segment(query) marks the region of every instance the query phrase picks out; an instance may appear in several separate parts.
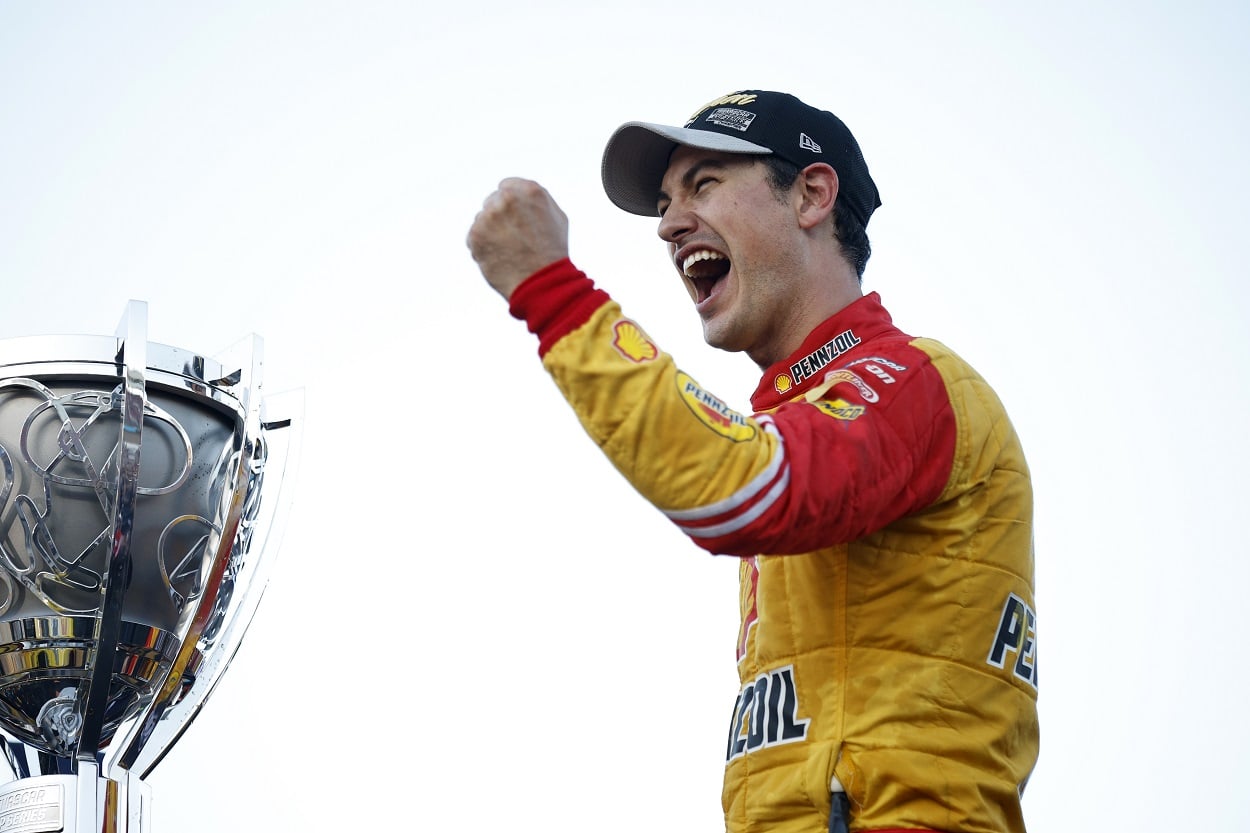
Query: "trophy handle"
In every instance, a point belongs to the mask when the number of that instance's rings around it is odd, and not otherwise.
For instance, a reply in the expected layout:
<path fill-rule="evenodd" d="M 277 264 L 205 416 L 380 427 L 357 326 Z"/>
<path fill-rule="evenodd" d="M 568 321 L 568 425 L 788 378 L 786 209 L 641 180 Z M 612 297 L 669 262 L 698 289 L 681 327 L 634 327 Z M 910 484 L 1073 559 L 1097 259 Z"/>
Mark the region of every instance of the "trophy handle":
<path fill-rule="evenodd" d="M 123 603 L 131 572 L 131 541 L 138 484 L 144 408 L 146 402 L 147 304 L 131 300 L 117 330 L 120 346 L 118 356 L 123 384 L 121 429 L 115 462 L 118 474 L 113 505 L 112 545 L 102 590 L 103 598 L 98 618 L 96 645 L 91 653 L 91 671 L 87 686 L 80 690 L 78 708 L 83 720 L 75 755 L 78 761 L 95 762 L 100 751 L 104 717 L 113 675 L 113 658 L 119 642 L 122 623 Z"/>
<path fill-rule="evenodd" d="M 277 554 L 292 502 L 302 440 L 303 390 L 292 390 L 253 401 L 254 425 L 250 427 L 240 467 L 239 511 L 233 534 L 222 541 L 229 554 L 221 563 L 232 581 L 231 590 L 215 598 L 202 598 L 191 635 L 183 645 L 184 653 L 196 648 L 202 656 L 191 687 L 175 699 L 179 681 L 172 672 L 157 703 L 141 726 L 133 727 L 118 764 L 146 778 L 182 735 L 203 706 L 237 652 L 261 600 Z M 181 672 L 183 656 L 174 665 L 175 672 Z M 262 478 L 265 482 L 264 501 L 260 501 Z"/>

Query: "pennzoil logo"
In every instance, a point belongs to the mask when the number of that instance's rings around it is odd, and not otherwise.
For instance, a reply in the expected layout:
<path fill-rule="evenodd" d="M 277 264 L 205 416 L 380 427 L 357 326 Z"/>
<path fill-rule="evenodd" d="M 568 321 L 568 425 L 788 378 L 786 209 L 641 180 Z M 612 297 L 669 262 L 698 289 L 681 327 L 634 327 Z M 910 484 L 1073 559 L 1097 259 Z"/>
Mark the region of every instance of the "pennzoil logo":
<path fill-rule="evenodd" d="M 698 420 L 720 435 L 735 442 L 740 442 L 752 439 L 756 433 L 756 428 L 745 416 L 731 409 L 719 399 L 703 389 L 686 373 L 679 370 L 675 380 L 683 400 Z"/>
<path fill-rule="evenodd" d="M 806 379 L 810 378 L 848 350 L 862 342 L 849 328 L 816 349 L 790 367 L 790 374 L 795 384 L 799 384 Z"/>
<path fill-rule="evenodd" d="M 736 700 L 726 753 L 726 763 L 758 750 L 806 740 L 811 719 L 798 716 L 805 712 L 799 700 L 793 664 L 758 675 L 741 689 Z"/>
<path fill-rule="evenodd" d="M 879 401 L 879 395 L 855 372 L 845 369 L 839 369 L 828 373 L 824 378 L 823 383 L 831 388 L 835 385 L 846 382 L 854 386 L 866 402 L 873 403 Z"/>
<path fill-rule="evenodd" d="M 621 319 L 613 326 L 614 334 L 613 345 L 620 354 L 632 362 L 641 363 L 655 359 L 660 351 L 635 323 L 627 319 Z"/>
<path fill-rule="evenodd" d="M 786 374 L 782 373 L 777 376 L 774 381 L 774 387 L 778 394 L 784 394 L 793 388 L 794 384 L 790 377 Z"/>
<path fill-rule="evenodd" d="M 854 421 L 864 414 L 867 406 L 861 405 L 854 405 L 842 399 L 838 398 L 833 400 L 819 400 L 813 403 L 820 410 L 833 418 L 845 421 Z"/>
<path fill-rule="evenodd" d="M 1022 599 L 1014 593 L 1010 593 L 1004 605 L 994 639 L 986 663 L 1000 670 L 1010 663 L 1012 675 L 1036 689 L 1038 684 L 1036 662 L 1036 615 L 1032 608 Z M 1014 660 L 1007 655 L 1014 655 Z"/>

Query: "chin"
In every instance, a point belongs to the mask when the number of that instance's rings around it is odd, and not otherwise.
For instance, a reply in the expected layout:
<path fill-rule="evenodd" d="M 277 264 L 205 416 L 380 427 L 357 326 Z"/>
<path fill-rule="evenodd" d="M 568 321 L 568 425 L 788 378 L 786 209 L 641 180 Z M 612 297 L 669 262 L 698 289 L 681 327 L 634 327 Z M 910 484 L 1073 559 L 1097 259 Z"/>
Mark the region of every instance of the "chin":
<path fill-rule="evenodd" d="M 732 331 L 728 331 L 725 327 L 710 326 L 706 321 L 702 332 L 705 341 L 710 347 L 730 352 L 741 352 L 745 347 Z"/>

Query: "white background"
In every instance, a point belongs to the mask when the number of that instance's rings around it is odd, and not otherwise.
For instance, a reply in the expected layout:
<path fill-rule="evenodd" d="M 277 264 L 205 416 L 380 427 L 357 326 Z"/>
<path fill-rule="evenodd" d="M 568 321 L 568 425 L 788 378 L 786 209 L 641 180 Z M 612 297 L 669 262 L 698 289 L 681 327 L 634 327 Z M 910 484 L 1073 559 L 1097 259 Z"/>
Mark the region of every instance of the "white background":
<path fill-rule="evenodd" d="M 199 719 L 152 775 L 159 833 L 235 830 L 718 830 L 723 747 L 735 691 L 736 564 L 702 554 L 630 490 L 582 433 L 536 359 L 536 344 L 479 277 L 463 238 L 483 199 L 505 175 L 540 179 L 571 215 L 573 257 L 701 383 L 741 410 L 757 379 L 751 362 L 703 346 L 697 319 L 647 220 L 616 211 L 599 188 L 599 154 L 613 128 L 630 119 L 678 123 L 708 99 L 742 88 L 782 89 L 842 115 L 859 139 L 885 201 L 869 226 L 874 252 L 865 277 L 906 331 L 945 340 L 998 388 L 1025 442 L 1036 485 L 1042 756 L 1024 803 L 1032 832 L 1242 830 L 1250 826 L 1245 658 L 1248 293 L 1245 266 L 1250 12 L 1231 1 L 1007 4 L 681 2 L 504 4 L 398 2 L 0 3 L 0 335 L 113 332 L 129 298 L 149 302 L 151 340 L 212 354 L 252 331 L 265 337 L 267 390 L 305 389 L 305 443 L 294 511 L 269 590 L 243 649 Z"/>

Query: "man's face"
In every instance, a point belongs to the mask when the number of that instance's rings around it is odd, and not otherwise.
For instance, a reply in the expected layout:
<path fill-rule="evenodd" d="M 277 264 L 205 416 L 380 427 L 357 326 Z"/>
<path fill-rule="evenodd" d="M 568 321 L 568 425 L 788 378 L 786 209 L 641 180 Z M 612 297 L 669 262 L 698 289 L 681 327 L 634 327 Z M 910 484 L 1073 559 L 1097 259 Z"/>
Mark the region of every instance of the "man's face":
<path fill-rule="evenodd" d="M 702 319 L 705 341 L 720 349 L 745 352 L 762 367 L 784 357 L 792 348 L 792 323 L 799 297 L 801 242 L 794 200 L 778 196 L 768 182 L 768 168 L 750 156 L 715 152 L 679 146 L 670 157 L 657 206 L 662 216 L 657 232 L 668 244 L 669 253 Z"/>

